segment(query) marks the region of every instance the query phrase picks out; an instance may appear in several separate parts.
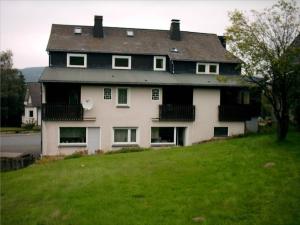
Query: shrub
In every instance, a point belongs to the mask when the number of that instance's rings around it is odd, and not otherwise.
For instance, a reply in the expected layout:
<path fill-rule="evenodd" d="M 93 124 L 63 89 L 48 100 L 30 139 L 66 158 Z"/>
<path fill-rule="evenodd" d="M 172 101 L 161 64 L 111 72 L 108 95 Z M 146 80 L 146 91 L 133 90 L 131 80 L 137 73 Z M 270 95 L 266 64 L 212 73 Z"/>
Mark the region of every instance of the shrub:
<path fill-rule="evenodd" d="M 36 125 L 35 121 L 33 120 L 28 120 L 30 121 L 26 121 L 26 123 L 22 125 L 22 129 L 23 128 L 27 130 L 32 130 Z"/>

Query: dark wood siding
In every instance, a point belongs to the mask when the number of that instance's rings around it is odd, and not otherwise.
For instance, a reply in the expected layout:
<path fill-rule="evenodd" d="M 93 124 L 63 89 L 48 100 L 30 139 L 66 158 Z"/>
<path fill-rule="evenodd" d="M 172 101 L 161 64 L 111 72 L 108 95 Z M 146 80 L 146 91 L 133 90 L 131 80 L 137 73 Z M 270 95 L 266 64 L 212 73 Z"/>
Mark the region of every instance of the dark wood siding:
<path fill-rule="evenodd" d="M 64 52 L 49 52 L 50 58 L 50 66 L 59 67 L 66 67 L 67 63 L 66 56 L 67 54 Z"/>
<path fill-rule="evenodd" d="M 132 69 L 135 70 L 146 70 L 150 71 L 153 70 L 153 56 L 145 55 L 135 55 L 133 56 L 132 57 Z"/>
<path fill-rule="evenodd" d="M 91 53 L 87 54 L 87 67 L 90 68 L 102 68 L 111 69 L 112 67 L 112 54 L 102 54 L 94 53 Z"/>
<path fill-rule="evenodd" d="M 99 68 L 112 69 L 112 54 L 108 53 L 87 53 L 87 68 Z M 150 55 L 131 55 L 132 59 L 132 70 L 142 70 L 153 71 L 153 60 L 154 56 Z M 175 74 L 189 73 L 190 74 L 196 74 L 196 62 L 186 61 L 173 61 L 174 65 L 174 70 Z M 67 52 L 49 52 L 50 58 L 50 65 L 56 67 L 66 67 L 67 61 Z M 222 75 L 241 75 L 241 70 L 238 64 L 228 63 L 219 63 L 219 73 Z M 171 73 L 173 69 L 169 57 L 166 57 L 166 70 Z"/>
<path fill-rule="evenodd" d="M 222 75 L 240 75 L 241 73 L 241 68 L 238 64 L 230 63 L 220 63 L 219 66 L 219 74 Z"/>
<path fill-rule="evenodd" d="M 196 62 L 184 61 L 174 61 L 174 70 L 175 74 L 188 73 L 190 73 L 195 74 L 196 72 Z"/>
<path fill-rule="evenodd" d="M 174 70 L 176 74 L 187 73 L 197 74 L 196 73 L 196 62 L 186 61 L 174 61 Z M 219 66 L 219 74 L 222 75 L 239 75 L 241 74 L 241 70 L 238 64 L 228 63 L 220 63 Z"/>

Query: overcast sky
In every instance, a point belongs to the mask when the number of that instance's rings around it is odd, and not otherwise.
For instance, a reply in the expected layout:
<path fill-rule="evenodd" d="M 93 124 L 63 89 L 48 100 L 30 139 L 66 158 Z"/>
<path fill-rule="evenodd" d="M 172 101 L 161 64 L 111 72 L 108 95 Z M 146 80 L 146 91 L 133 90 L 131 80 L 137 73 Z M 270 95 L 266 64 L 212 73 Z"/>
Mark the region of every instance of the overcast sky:
<path fill-rule="evenodd" d="M 124 0 L 120 1 L 60 1 L 56 0 L 48 1 L 28 1 L 0 0 L 0 50 L 12 49 L 14 56 L 13 58 L 15 67 L 21 69 L 26 67 L 43 66 L 48 66 L 48 56 L 46 50 L 47 42 L 50 34 L 51 24 L 55 23 L 60 24 L 93 25 L 94 15 L 103 15 L 103 22 L 104 26 L 111 26 L 141 28 L 169 29 L 171 19 L 181 19 L 181 30 L 212 33 L 222 35 L 229 24 L 228 17 L 228 12 L 237 9 L 248 11 L 252 9 L 261 10 L 274 4 L 275 0 L 238 0 L 224 1 L 210 0 L 204 1 L 198 0 L 185 1 L 175 0 L 163 1 L 143 0 L 128 1 Z"/>

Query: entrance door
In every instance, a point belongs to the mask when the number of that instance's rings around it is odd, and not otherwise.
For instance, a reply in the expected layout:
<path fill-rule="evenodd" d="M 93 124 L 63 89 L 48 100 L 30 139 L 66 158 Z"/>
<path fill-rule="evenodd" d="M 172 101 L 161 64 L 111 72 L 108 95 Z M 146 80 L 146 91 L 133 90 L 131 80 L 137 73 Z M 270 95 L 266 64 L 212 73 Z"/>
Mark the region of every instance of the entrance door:
<path fill-rule="evenodd" d="M 99 150 L 100 148 L 100 128 L 98 127 L 88 127 L 88 153 L 90 154 L 94 154 L 96 150 Z"/>
<path fill-rule="evenodd" d="M 187 128 L 181 127 L 177 127 L 176 130 L 177 128 L 176 133 L 176 145 L 180 146 L 184 146 L 185 144 L 185 129 Z"/>

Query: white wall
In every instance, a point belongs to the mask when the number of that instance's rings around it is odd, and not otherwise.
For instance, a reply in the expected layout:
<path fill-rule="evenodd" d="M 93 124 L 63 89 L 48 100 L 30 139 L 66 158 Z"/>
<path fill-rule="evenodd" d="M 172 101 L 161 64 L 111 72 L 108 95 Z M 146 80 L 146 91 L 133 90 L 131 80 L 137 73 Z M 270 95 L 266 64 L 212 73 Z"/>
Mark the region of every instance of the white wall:
<path fill-rule="evenodd" d="M 103 97 L 103 87 L 97 86 L 82 86 L 81 91 L 81 98 L 82 102 L 90 98 L 94 104 L 92 109 L 84 112 L 84 118 L 89 119 L 89 121 L 66 122 L 62 121 L 52 122 L 43 122 L 43 155 L 69 154 L 78 150 L 83 150 L 87 147 L 58 147 L 58 130 L 60 126 L 81 127 L 100 127 L 100 148 L 105 151 L 112 150 L 113 134 L 113 127 L 138 127 L 137 131 L 138 143 L 140 147 L 150 147 L 151 137 L 151 127 L 186 127 L 186 144 L 188 145 L 213 138 L 214 126 L 228 126 L 229 135 L 244 134 L 244 122 L 218 122 L 218 106 L 220 102 L 220 91 L 216 89 L 194 89 L 194 104 L 196 108 L 196 118 L 194 122 L 161 122 L 157 120 L 159 111 L 159 105 L 162 104 L 162 90 L 160 90 L 160 100 L 156 101 L 152 99 L 150 87 L 130 87 L 129 97 L 130 101 L 130 108 L 120 108 L 116 107 L 116 88 L 112 87 L 112 100 L 105 100 Z"/>
<path fill-rule="evenodd" d="M 24 115 L 22 117 L 22 123 L 24 124 L 29 123 L 33 123 L 33 122 L 37 124 L 37 125 L 41 125 L 41 113 L 39 108 L 35 107 L 25 107 L 24 110 Z M 33 115 L 31 118 L 30 115 L 30 111 L 33 111 Z"/>

